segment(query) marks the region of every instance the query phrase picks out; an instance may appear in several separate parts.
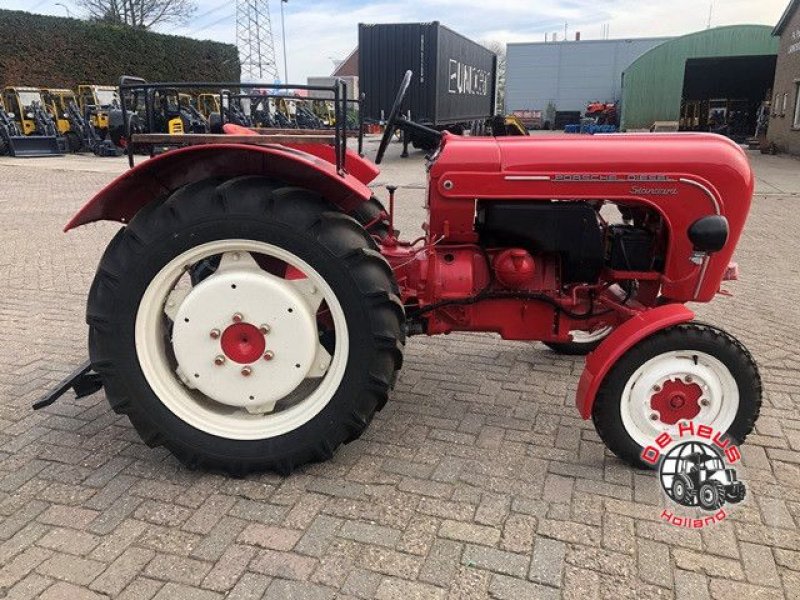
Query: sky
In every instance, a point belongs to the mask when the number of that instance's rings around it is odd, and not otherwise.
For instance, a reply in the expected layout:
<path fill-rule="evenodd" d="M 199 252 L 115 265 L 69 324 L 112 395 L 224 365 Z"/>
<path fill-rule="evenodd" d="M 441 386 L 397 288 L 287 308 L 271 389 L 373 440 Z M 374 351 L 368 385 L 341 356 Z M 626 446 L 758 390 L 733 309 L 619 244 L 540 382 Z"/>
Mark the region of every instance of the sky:
<path fill-rule="evenodd" d="M 478 41 L 520 42 L 544 41 L 545 33 L 563 38 L 566 22 L 569 40 L 580 30 L 582 39 L 601 39 L 604 25 L 609 26 L 610 38 L 676 36 L 707 28 L 711 16 L 711 26 L 751 23 L 775 25 L 790 0 L 494 0 L 398 0 L 371 2 L 364 0 L 290 0 L 284 4 L 289 80 L 296 83 L 304 82 L 307 76 L 329 75 L 333 68 L 333 59 L 344 59 L 357 45 L 357 23 L 421 22 L 437 20 L 451 28 Z M 235 0 L 196 0 L 198 9 L 193 18 L 183 26 L 172 25 L 159 29 L 165 33 L 235 43 Z M 80 14 L 70 0 L 0 0 L 0 7 L 54 15 Z M 269 0 L 278 66 L 283 80 L 283 51 L 279 0 Z"/>

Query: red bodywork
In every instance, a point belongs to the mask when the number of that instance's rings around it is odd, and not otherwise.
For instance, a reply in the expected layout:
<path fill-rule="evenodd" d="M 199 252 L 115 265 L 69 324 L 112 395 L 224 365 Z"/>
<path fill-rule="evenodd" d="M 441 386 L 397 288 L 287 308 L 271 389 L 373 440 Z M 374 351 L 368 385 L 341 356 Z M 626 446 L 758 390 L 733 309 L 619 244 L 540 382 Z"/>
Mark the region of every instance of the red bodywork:
<path fill-rule="evenodd" d="M 333 147 L 319 144 L 260 146 L 237 144 L 215 144 L 203 146 L 191 146 L 170 151 L 141 163 L 113 181 L 90 200 L 65 226 L 66 231 L 84 224 L 101 220 L 128 222 L 145 205 L 158 198 L 164 197 L 180 187 L 199 180 L 214 177 L 224 178 L 245 175 L 267 175 L 288 183 L 316 191 L 347 212 L 370 198 L 371 192 L 367 185 L 380 171 L 349 149 L 346 162 L 351 172 L 339 176 L 333 163 Z"/>
<path fill-rule="evenodd" d="M 571 331 L 611 326 L 616 330 L 589 356 L 576 399 L 582 417 L 588 418 L 599 385 L 612 365 L 638 341 L 660 329 L 693 319 L 693 313 L 682 305 L 688 301 L 709 302 L 720 289 L 750 208 L 754 179 L 745 153 L 722 136 L 706 134 L 655 134 L 473 138 L 444 135 L 440 149 L 429 164 L 426 236 L 416 242 L 403 242 L 393 236 L 379 241 L 383 254 L 392 267 L 412 325 L 429 334 L 457 331 L 493 331 L 508 339 L 567 342 Z M 373 164 L 348 151 L 345 175 L 336 172 L 332 147 L 319 145 L 258 146 L 218 144 L 174 150 L 137 166 L 101 191 L 67 224 L 67 229 L 104 218 L 128 222 L 143 205 L 195 180 L 262 173 L 318 192 L 347 213 L 372 196 L 367 184 L 379 173 Z M 562 285 L 558 257 L 532 254 L 519 248 L 481 246 L 476 225 L 476 204 L 497 201 L 551 203 L 609 204 L 638 210 L 645 214 L 644 222 L 658 237 L 663 266 L 644 272 L 603 270 L 600 281 Z M 694 221 L 713 214 L 726 217 L 730 235 L 723 249 L 713 254 L 696 253 L 687 233 Z"/>

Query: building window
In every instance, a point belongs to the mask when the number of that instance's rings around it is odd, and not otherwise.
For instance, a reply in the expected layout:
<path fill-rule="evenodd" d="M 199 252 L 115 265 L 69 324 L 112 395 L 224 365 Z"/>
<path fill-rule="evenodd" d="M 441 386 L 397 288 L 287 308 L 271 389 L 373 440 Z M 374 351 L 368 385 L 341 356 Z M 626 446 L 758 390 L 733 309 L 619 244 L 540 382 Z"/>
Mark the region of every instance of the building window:
<path fill-rule="evenodd" d="M 781 116 L 785 118 L 788 105 L 788 98 L 789 94 L 788 93 L 784 93 L 783 95 L 783 99 L 781 111 Z"/>
<path fill-rule="evenodd" d="M 800 82 L 797 82 L 795 86 L 796 98 L 795 104 L 794 119 L 793 127 L 796 129 L 800 129 Z"/>

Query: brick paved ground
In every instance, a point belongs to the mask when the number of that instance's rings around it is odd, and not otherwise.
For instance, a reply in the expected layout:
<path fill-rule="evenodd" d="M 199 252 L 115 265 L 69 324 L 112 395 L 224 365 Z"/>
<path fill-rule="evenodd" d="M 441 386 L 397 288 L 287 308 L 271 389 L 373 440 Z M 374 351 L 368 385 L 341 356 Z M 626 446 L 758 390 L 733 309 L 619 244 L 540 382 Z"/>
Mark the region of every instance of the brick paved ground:
<path fill-rule="evenodd" d="M 800 379 L 797 239 L 800 235 L 799 163 L 790 159 L 756 157 L 760 192 L 738 256 L 745 280 L 730 286 L 737 296 L 700 309 L 702 318 L 723 325 L 745 341 L 761 365 L 767 396 L 757 430 L 744 448 L 748 499 L 731 520 L 701 534 L 664 525 L 657 520 L 659 496 L 653 474 L 631 471 L 605 452 L 590 424 L 578 419 L 572 400 L 581 361 L 555 356 L 539 345 L 504 342 L 491 335 L 454 335 L 437 339 L 413 338 L 408 345 L 404 370 L 391 400 L 362 439 L 340 450 L 331 462 L 305 468 L 290 478 L 267 475 L 237 480 L 185 470 L 164 451 L 145 448 L 127 421 L 110 412 L 102 392 L 79 401 L 67 397 L 43 412 L 31 413 L 29 404 L 85 356 L 84 300 L 100 253 L 118 226 L 100 223 L 63 235 L 59 231 L 68 216 L 123 165 L 71 158 L 36 162 L 0 161 L 0 479 L 0 597 L 74 600 L 110 597 L 130 599 L 281 599 L 376 598 L 384 600 L 471 598 L 751 598 L 800 597 Z M 406 184 L 400 193 L 401 224 L 407 229 L 421 219 L 423 173 L 418 160 L 391 163 L 383 178 Z"/>

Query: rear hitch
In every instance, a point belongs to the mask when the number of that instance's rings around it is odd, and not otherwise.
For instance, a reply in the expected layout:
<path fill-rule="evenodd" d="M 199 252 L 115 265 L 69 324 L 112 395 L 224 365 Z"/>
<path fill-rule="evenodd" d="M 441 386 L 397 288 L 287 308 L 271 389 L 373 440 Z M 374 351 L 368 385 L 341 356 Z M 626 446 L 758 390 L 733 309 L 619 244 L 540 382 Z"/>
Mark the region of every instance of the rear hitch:
<path fill-rule="evenodd" d="M 32 407 L 35 411 L 46 407 L 52 404 L 60 397 L 70 389 L 74 390 L 76 399 L 88 396 L 100 390 L 103 386 L 100 376 L 92 370 L 91 361 L 87 359 L 66 378 L 59 383 L 54 389 L 35 402 Z"/>

